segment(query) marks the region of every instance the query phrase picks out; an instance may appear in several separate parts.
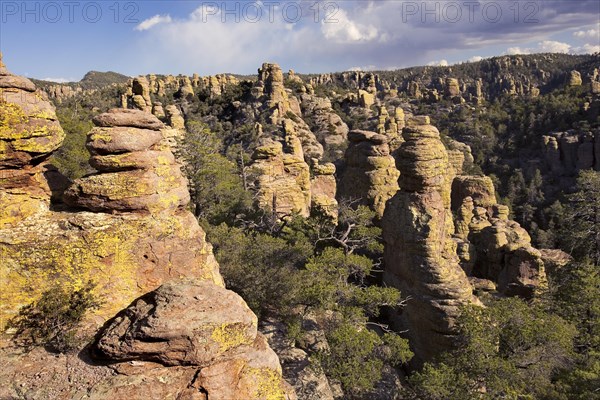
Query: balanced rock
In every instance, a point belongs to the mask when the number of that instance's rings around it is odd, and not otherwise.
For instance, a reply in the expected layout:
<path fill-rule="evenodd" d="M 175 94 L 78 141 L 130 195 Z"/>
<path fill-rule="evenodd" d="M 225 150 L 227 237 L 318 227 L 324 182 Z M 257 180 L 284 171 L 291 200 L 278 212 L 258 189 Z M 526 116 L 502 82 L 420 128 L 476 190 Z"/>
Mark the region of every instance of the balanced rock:
<path fill-rule="evenodd" d="M 472 295 L 473 289 L 459 263 L 456 253 L 456 243 L 452 239 L 454 228 L 450 206 L 450 188 L 453 175 L 453 170 L 448 161 L 448 157 L 436 128 L 430 125 L 412 125 L 406 127 L 403 132 L 405 141 L 398 150 L 398 164 L 400 171 L 399 190 L 388 203 L 382 222 L 385 245 L 384 257 L 385 263 L 384 279 L 387 284 L 400 289 L 402 295 L 410 298 L 399 317 L 402 328 L 407 330 L 416 357 L 421 360 L 428 360 L 453 346 L 456 335 L 455 321 L 464 305 L 478 301 Z"/>
<path fill-rule="evenodd" d="M 381 219 L 383 215 L 386 203 L 398 190 L 398 181 L 399 173 L 395 165 L 395 159 L 391 156 L 389 146 L 390 136 L 383 135 L 368 131 L 355 130 L 350 132 L 348 136 L 350 143 L 345 155 L 346 166 L 340 179 L 337 195 L 338 199 L 355 199 L 360 198 L 362 203 L 372 208 Z"/>
<path fill-rule="evenodd" d="M 67 204 L 95 211 L 126 211 L 141 210 L 156 213 L 185 206 L 190 200 L 186 180 L 181 173 L 179 165 L 175 161 L 168 144 L 163 143 L 164 134 L 158 129 L 166 128 L 156 117 L 151 114 L 136 110 L 114 109 L 93 119 L 97 126 L 88 135 L 87 147 L 91 154 L 90 164 L 100 172 L 80 179 L 65 192 L 64 199 Z"/>

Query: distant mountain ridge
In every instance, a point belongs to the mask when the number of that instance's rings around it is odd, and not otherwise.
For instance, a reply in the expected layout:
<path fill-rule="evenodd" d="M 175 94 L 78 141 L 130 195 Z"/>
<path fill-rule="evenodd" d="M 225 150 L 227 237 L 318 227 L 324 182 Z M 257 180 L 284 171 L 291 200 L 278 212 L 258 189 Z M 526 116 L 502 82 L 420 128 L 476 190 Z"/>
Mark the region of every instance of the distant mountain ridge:
<path fill-rule="evenodd" d="M 88 71 L 79 82 L 74 82 L 60 83 L 44 80 L 32 79 L 33 82 L 39 87 L 45 88 L 51 86 L 59 85 L 68 86 L 74 88 L 78 87 L 84 90 L 94 89 L 98 89 L 115 84 L 125 84 L 131 77 L 112 71 L 102 72 L 98 71 Z"/>

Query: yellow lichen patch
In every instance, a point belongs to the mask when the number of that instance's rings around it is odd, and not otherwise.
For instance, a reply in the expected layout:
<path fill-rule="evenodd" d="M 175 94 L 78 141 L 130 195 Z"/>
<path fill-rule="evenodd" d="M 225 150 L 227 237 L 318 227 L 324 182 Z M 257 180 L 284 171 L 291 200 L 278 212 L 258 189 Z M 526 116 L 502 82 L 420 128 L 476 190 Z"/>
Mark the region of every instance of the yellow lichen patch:
<path fill-rule="evenodd" d="M 78 290 L 91 280 L 97 284 L 93 294 L 104 301 L 104 306 L 97 312 L 103 321 L 123 308 L 140 294 L 136 282 L 139 266 L 130 256 L 139 233 L 135 224 L 116 223 L 102 228 L 88 229 L 83 235 L 78 232 L 54 232 L 46 237 L 41 237 L 37 231 L 30 231 L 18 238 L 24 241 L 17 243 L 0 243 L 0 258 L 4 261 L 0 265 L 0 284 L 2 288 L 0 292 L 0 316 L 5 318 L 15 314 L 21 306 L 28 304 L 38 299 L 49 286 L 58 282 L 69 289 Z"/>
<path fill-rule="evenodd" d="M 6 141 L 0 140 L 0 161 L 2 161 L 8 159 L 8 154 L 10 147 L 8 143 Z"/>
<path fill-rule="evenodd" d="M 41 154 L 50 153 L 58 148 L 64 139 L 65 134 L 59 126 L 45 126 L 34 129 L 36 130 L 28 132 L 29 138 L 14 141 L 13 146 L 16 151 L 22 151 L 32 153 L 37 153 Z"/>
<path fill-rule="evenodd" d="M 27 122 L 28 118 L 23 111 L 18 105 L 4 102 L 0 98 L 0 139 L 13 139 L 18 138 L 21 133 L 14 130 L 13 127 Z"/>
<path fill-rule="evenodd" d="M 244 344 L 252 344 L 253 339 L 246 334 L 244 325 L 239 324 L 223 324 L 214 329 L 211 336 L 212 339 L 219 344 L 221 353 Z"/>
<path fill-rule="evenodd" d="M 104 196 L 112 200 L 116 200 L 146 195 L 154 194 L 155 190 L 152 184 L 140 174 L 136 172 L 120 172 L 118 173 L 107 173 L 88 177 L 78 181 L 85 193 L 90 194 Z"/>
<path fill-rule="evenodd" d="M 92 129 L 88 135 L 88 140 L 92 142 L 98 142 L 109 143 L 112 141 L 112 137 L 110 133 L 110 129 L 108 128 L 104 128 L 96 127 Z"/>
<path fill-rule="evenodd" d="M 286 394 L 283 383 L 282 377 L 274 370 L 267 368 L 248 368 L 247 372 L 252 378 L 252 380 L 256 385 L 254 393 L 252 398 L 258 400 L 286 400 Z"/>
<path fill-rule="evenodd" d="M 17 226 L 16 225 L 21 221 L 45 209 L 42 201 L 30 197 L 26 195 L 13 195 L 6 193 L 0 193 L 0 229 Z"/>

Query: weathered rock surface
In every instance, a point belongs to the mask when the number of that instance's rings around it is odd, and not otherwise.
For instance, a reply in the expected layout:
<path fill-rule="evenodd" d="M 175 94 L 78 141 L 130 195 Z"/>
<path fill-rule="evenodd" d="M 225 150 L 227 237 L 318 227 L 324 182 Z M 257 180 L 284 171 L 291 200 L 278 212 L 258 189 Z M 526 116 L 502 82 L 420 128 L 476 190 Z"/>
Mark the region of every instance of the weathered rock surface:
<path fill-rule="evenodd" d="M 52 190 L 46 177 L 49 171 L 45 161 L 61 144 L 65 136 L 55 114 L 55 109 L 42 92 L 36 91 L 35 85 L 28 79 L 11 74 L 4 65 L 0 53 L 0 229 L 15 226 L 28 217 L 48 210 Z"/>
<path fill-rule="evenodd" d="M 412 348 L 419 359 L 426 360 L 451 347 L 455 338 L 454 321 L 460 311 L 461 306 L 478 301 L 472 296 L 473 289 L 458 262 L 455 242 L 451 239 L 454 229 L 450 207 L 450 187 L 453 174 L 446 151 L 440 140 L 438 130 L 430 125 L 408 125 L 403 132 L 405 141 L 398 151 L 398 165 L 401 173 L 399 181 L 400 189 L 389 202 L 382 221 L 385 250 L 384 254 L 385 266 L 384 279 L 387 284 L 399 288 L 403 295 L 411 297 L 400 317 L 403 327 L 408 330 Z"/>
<path fill-rule="evenodd" d="M 347 142 L 347 136 L 349 131 L 348 127 L 337 113 L 333 109 L 330 99 L 307 94 L 302 94 L 301 101 L 302 115 L 306 118 L 312 119 L 315 125 L 314 134 L 322 145 L 326 154 L 330 154 L 331 157 L 340 158 L 343 156 L 343 149 Z"/>
<path fill-rule="evenodd" d="M 475 206 L 487 208 L 497 204 L 494 185 L 491 179 L 486 176 L 456 176 L 452 183 L 452 209 L 455 210 L 459 208 L 462 204 L 464 199 L 468 197 L 471 198 Z"/>
<path fill-rule="evenodd" d="M 574 71 L 570 71 L 570 72 L 567 79 L 567 85 L 572 87 L 577 86 L 581 86 L 582 84 L 582 79 L 581 74 L 579 71 L 573 70 Z"/>
<path fill-rule="evenodd" d="M 498 291 L 505 294 L 531 297 L 535 291 L 547 284 L 544 264 L 540 251 L 532 247 L 530 235 L 517 222 L 510 220 L 508 207 L 496 204 L 494 187 L 490 178 L 483 176 L 459 176 L 454 179 L 452 187 L 452 207 L 457 213 L 455 224 L 459 247 L 462 251 L 459 255 L 463 269 L 475 277 L 496 282 Z"/>
<path fill-rule="evenodd" d="M 313 159 L 312 167 L 311 188 L 311 210 L 316 210 L 323 214 L 329 216 L 335 220 L 337 219 L 338 211 L 338 203 L 336 199 L 337 185 L 335 177 L 336 166 L 330 163 L 319 165 L 318 160 Z"/>
<path fill-rule="evenodd" d="M 389 143 L 390 139 L 388 136 L 366 131 L 350 131 L 348 136 L 350 144 L 346 152 L 345 159 L 346 166 L 340 179 L 337 195 L 338 199 L 355 199 L 360 198 L 363 204 L 370 206 L 380 218 L 383 216 L 386 203 L 398 190 L 398 179 L 399 175 L 394 158 L 390 153 Z"/>
<path fill-rule="evenodd" d="M 283 143 L 265 138 L 255 150 L 253 156 L 253 162 L 250 167 L 251 176 L 255 177 L 253 184 L 257 202 L 260 207 L 274 212 L 282 216 L 298 213 L 303 216 L 308 216 L 310 212 L 311 200 L 311 185 L 309 167 L 304 160 L 302 149 L 298 138 L 289 135 L 285 150 Z"/>
<path fill-rule="evenodd" d="M 187 183 L 180 170 L 166 141 L 165 127 L 154 115 L 135 110 L 114 109 L 93 119 L 98 126 L 89 133 L 87 147 L 92 155 L 90 163 L 99 173 L 79 179 L 65 192 L 64 200 L 67 204 L 95 211 L 145 211 L 156 213 L 184 206 L 190 201 Z"/>
<path fill-rule="evenodd" d="M 66 291 L 78 290 L 89 282 L 95 283 L 92 294 L 101 304 L 98 309 L 87 313 L 76 334 L 89 338 L 109 319 L 137 298 L 143 296 L 109 323 L 98 337 L 98 351 L 112 362 L 111 366 L 96 366 L 81 353 L 85 363 L 75 355 L 48 358 L 35 352 L 21 355 L 10 353 L 2 335 L 2 376 L 15 384 L 1 386 L 0 393 L 3 398 L 116 399 L 293 399 L 294 395 L 283 379 L 277 356 L 257 332 L 256 318 L 238 295 L 226 290 L 210 245 L 195 218 L 185 207 L 188 195 L 185 180 L 175 182 L 181 193 L 176 202 L 158 195 L 157 201 L 170 203 L 158 213 L 147 213 L 154 202 L 138 200 L 143 188 L 168 182 L 168 175 L 182 177 L 162 134 L 163 125 L 152 115 L 133 110 L 115 110 L 97 117 L 88 145 L 100 174 L 81 179 L 69 189 L 70 203 L 106 212 L 75 211 L 64 207 L 53 209 L 45 208 L 14 225 L 0 227 L 0 303 L 0 329 L 4 331 L 7 321 L 23 307 L 39 300 L 43 294 L 59 286 Z M 20 162 L 21 169 L 12 168 L 7 183 L 13 184 L 12 177 L 43 193 L 48 183 L 38 181 L 26 162 Z M 119 201 L 109 199 L 115 193 L 136 206 L 119 208 Z M 12 153 L 3 146 L 0 155 L 6 160 Z M 10 191 L 10 186 L 0 188 L 0 198 Z M 32 152 L 41 158 L 47 154 L 35 148 Z M 10 134 L 13 125 L 2 125 Z M 87 191 L 97 196 L 79 196 Z"/>
<path fill-rule="evenodd" d="M 154 361 L 170 366 L 186 365 L 207 366 L 216 360 L 236 351 L 240 346 L 253 344 L 257 334 L 257 321 L 256 317 L 241 298 L 236 294 L 210 282 L 183 282 L 171 281 L 137 300 L 118 315 L 103 331 L 94 347 L 98 355 L 103 358 L 122 361 L 137 360 Z"/>

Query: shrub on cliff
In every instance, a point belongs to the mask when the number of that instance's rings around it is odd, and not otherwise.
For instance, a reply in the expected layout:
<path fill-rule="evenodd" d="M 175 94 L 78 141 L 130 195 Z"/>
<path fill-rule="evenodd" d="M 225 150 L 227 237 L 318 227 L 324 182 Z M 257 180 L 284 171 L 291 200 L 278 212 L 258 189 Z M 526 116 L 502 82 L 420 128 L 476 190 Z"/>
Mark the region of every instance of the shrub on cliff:
<path fill-rule="evenodd" d="M 80 289 L 70 290 L 59 284 L 43 293 L 40 299 L 22 308 L 17 316 L 9 322 L 9 328 L 15 329 L 14 340 L 25 347 L 44 345 L 49 351 L 65 352 L 78 347 L 81 341 L 77 329 L 78 325 L 82 320 L 86 313 L 99 307 L 100 303 L 92 293 L 94 283 L 89 282 Z"/>

